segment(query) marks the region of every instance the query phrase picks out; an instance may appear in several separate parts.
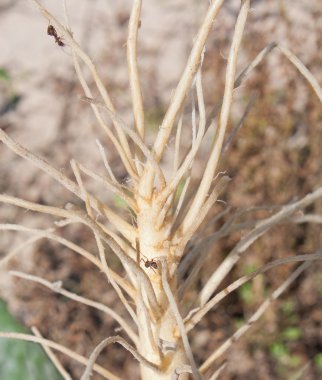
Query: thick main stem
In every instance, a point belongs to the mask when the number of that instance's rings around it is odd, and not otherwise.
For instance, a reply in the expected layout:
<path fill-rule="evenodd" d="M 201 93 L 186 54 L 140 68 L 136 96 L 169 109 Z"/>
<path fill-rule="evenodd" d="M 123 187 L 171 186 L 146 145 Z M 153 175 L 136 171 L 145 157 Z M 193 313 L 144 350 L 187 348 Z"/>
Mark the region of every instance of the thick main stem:
<path fill-rule="evenodd" d="M 137 313 L 139 332 L 139 351 L 146 359 L 159 365 L 161 373 L 157 373 L 151 369 L 141 365 L 141 376 L 142 380 L 148 379 L 163 380 L 170 380 L 175 370 L 189 364 L 182 343 L 175 319 L 169 308 L 167 298 L 162 286 L 161 276 L 161 272 L 156 260 L 158 258 L 163 257 L 166 261 L 170 273 L 176 272 L 174 269 L 177 265 L 171 252 L 171 248 L 169 240 L 170 225 L 164 224 L 159 229 L 157 223 L 160 211 L 155 202 L 140 199 L 136 200 L 138 201 L 139 211 L 137 219 L 138 223 L 138 233 L 140 245 L 140 261 L 141 267 L 145 270 L 151 281 L 158 302 L 162 311 L 161 316 L 157 318 L 151 315 L 151 311 L 147 308 L 143 288 L 137 299 Z M 176 286 L 175 280 L 168 281 L 173 290 Z M 190 377 L 184 373 L 179 378 L 185 380 Z M 154 267 L 147 264 L 154 262 Z"/>

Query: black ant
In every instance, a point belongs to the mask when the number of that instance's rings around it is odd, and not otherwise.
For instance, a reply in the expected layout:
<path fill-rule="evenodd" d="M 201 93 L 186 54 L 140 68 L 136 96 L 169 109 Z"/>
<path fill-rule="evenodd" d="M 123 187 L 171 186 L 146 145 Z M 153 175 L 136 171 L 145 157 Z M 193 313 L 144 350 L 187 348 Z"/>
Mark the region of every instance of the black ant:
<path fill-rule="evenodd" d="M 61 47 L 64 47 L 65 45 L 63 41 L 62 42 L 62 37 L 59 37 L 56 30 L 54 26 L 50 24 L 47 29 L 47 33 L 49 36 L 53 36 L 55 38 L 55 42 Z"/>
<path fill-rule="evenodd" d="M 158 263 L 154 260 L 156 259 L 150 259 L 152 260 L 146 259 L 145 261 L 142 257 L 141 260 L 142 261 L 144 262 L 144 266 L 147 268 L 151 268 L 154 272 L 158 269 Z"/>

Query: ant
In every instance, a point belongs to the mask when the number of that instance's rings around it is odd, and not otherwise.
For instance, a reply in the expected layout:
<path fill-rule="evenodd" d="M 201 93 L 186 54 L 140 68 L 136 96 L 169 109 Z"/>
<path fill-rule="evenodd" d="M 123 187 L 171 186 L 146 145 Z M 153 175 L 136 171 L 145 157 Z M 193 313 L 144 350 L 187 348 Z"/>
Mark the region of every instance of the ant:
<path fill-rule="evenodd" d="M 155 273 L 158 268 L 158 265 L 156 261 L 154 260 L 156 259 L 150 259 L 152 260 L 146 259 L 145 261 L 142 257 L 141 260 L 142 261 L 144 262 L 144 266 L 147 268 L 151 268 Z"/>
<path fill-rule="evenodd" d="M 49 24 L 47 29 L 47 33 L 49 36 L 53 36 L 55 38 L 55 42 L 61 47 L 64 47 L 65 45 L 63 41 L 62 42 L 62 37 L 59 37 L 55 28 L 53 25 Z"/>

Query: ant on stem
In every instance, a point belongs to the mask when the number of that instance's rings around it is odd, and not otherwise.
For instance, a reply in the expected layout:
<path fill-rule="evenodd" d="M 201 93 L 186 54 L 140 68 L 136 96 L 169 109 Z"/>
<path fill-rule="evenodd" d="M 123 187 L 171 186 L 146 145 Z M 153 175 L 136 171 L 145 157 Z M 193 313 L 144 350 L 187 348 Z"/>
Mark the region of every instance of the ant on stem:
<path fill-rule="evenodd" d="M 156 259 L 152 259 L 150 260 L 146 258 L 146 259 L 141 258 L 141 261 L 143 261 L 144 265 L 146 268 L 151 268 L 155 273 L 158 268 L 158 263 L 154 260 Z"/>
<path fill-rule="evenodd" d="M 47 33 L 49 36 L 53 36 L 55 38 L 55 42 L 61 47 L 64 47 L 65 45 L 63 41 L 62 42 L 62 37 L 58 36 L 57 32 L 54 26 L 50 24 L 49 24 L 47 29 Z"/>

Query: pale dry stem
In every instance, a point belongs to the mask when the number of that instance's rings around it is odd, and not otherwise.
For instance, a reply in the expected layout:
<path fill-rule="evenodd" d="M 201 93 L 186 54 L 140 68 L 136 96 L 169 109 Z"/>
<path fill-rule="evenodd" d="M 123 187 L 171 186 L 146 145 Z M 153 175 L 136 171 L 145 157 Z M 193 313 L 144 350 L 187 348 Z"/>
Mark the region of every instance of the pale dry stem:
<path fill-rule="evenodd" d="M 161 188 L 162 189 L 164 188 L 166 183 L 164 175 L 160 166 L 152 153 L 138 134 L 133 130 L 127 126 L 125 122 L 110 109 L 104 104 L 94 99 L 86 97 L 81 98 L 81 100 L 97 106 L 102 108 L 105 110 L 112 120 L 117 120 L 119 125 L 132 140 L 141 151 L 149 162 L 153 167 L 157 173 Z"/>
<path fill-rule="evenodd" d="M 181 227 L 183 234 L 194 224 L 200 209 L 204 202 L 211 185 L 215 172 L 217 168 L 222 148 L 232 102 L 234 83 L 237 61 L 237 57 L 250 5 L 250 0 L 243 0 L 242 2 L 240 11 L 236 23 L 232 43 L 230 50 L 227 66 L 226 73 L 225 88 L 223 98 L 223 102 L 219 118 L 219 124 L 214 144 L 208 159 L 207 164 L 196 195 L 186 215 Z"/>
<path fill-rule="evenodd" d="M 319 99 L 322 104 L 322 89 L 321 87 L 314 76 L 298 58 L 288 49 L 278 44 L 278 48 L 297 69 L 307 81 L 310 85 Z"/>
<path fill-rule="evenodd" d="M 161 311 L 159 306 L 152 286 L 150 280 L 146 274 L 136 262 L 124 252 L 117 242 L 109 236 L 107 236 L 95 220 L 91 219 L 88 214 L 81 209 L 75 206 L 70 204 L 68 208 L 72 209 L 75 214 L 83 223 L 89 227 L 94 231 L 98 233 L 99 237 L 108 245 L 120 260 L 125 269 L 129 269 L 139 282 L 140 280 L 143 285 L 146 293 L 153 313 L 156 317 L 160 316 Z"/>
<path fill-rule="evenodd" d="M 249 246 L 270 229 L 287 218 L 288 218 L 297 211 L 306 207 L 321 197 L 322 197 L 322 187 L 320 187 L 300 200 L 284 206 L 281 210 L 272 216 L 257 223 L 255 228 L 244 236 L 236 245 L 216 270 L 204 286 L 200 294 L 200 306 L 202 306 L 206 303 L 223 279 L 232 268 Z"/>
<path fill-rule="evenodd" d="M 178 306 L 173 295 L 167 279 L 168 274 L 166 260 L 163 258 L 158 258 L 158 261 L 161 265 L 162 277 L 161 275 L 163 289 L 167 297 L 169 302 L 170 308 L 175 318 L 180 334 L 186 355 L 190 363 L 194 380 L 201 380 L 201 377 L 199 373 L 195 362 L 188 338 L 185 328 L 183 320 L 180 314 Z"/>
<path fill-rule="evenodd" d="M 271 304 L 275 300 L 281 295 L 292 282 L 296 280 L 303 271 L 308 268 L 311 263 L 309 262 L 305 262 L 292 273 L 271 295 L 268 299 L 264 301 L 254 314 L 248 319 L 247 323 L 240 328 L 227 340 L 200 366 L 199 370 L 203 373 L 208 370 L 213 363 L 226 351 L 227 351 L 232 344 L 236 341 L 239 340 L 242 335 L 247 332 L 252 325 L 258 320 Z"/>
<path fill-rule="evenodd" d="M 87 66 L 91 73 L 96 85 L 98 90 L 104 101 L 107 107 L 115 112 L 115 108 L 105 87 L 100 77 L 97 72 L 96 68 L 89 56 L 84 52 L 80 46 L 74 39 L 70 31 L 69 31 L 49 12 L 42 6 L 38 0 L 32 0 L 40 11 L 57 29 L 64 37 L 67 43 L 76 53 L 83 61 Z M 115 128 L 117 132 L 122 146 L 126 154 L 130 163 L 132 155 L 125 135 L 121 128 L 116 124 L 114 124 Z"/>
<path fill-rule="evenodd" d="M 98 250 L 103 270 L 108 280 L 111 284 L 124 306 L 131 316 L 133 321 L 137 324 L 137 319 L 135 314 L 116 282 L 114 281 L 106 259 L 104 247 L 98 234 L 96 230 L 93 230 L 93 232 Z M 75 160 L 71 160 L 71 165 L 81 191 L 84 195 L 87 194 L 86 190 L 83 183 L 80 173 L 78 165 Z M 86 211 L 89 218 L 93 219 L 93 213 L 88 200 L 88 195 L 86 198 Z"/>
<path fill-rule="evenodd" d="M 85 201 L 85 199 L 81 193 L 76 183 L 68 178 L 63 173 L 52 166 L 46 161 L 28 150 L 12 139 L 0 128 L 0 140 L 10 149 L 16 153 L 16 154 L 30 162 L 53 178 L 74 194 L 81 199 Z M 95 196 L 90 195 L 90 202 L 92 207 L 99 213 L 105 216 L 116 229 L 128 239 L 133 235 L 133 227 L 114 212 L 105 204 L 104 204 L 94 197 Z"/>
<path fill-rule="evenodd" d="M 205 131 L 206 122 L 205 105 L 203 96 L 201 72 L 201 67 L 197 73 L 196 80 L 196 85 L 198 101 L 199 115 L 199 126 L 197 134 L 190 150 L 186 156 L 183 162 L 177 170 L 173 178 L 165 188 L 157 197 L 157 202 L 162 205 L 171 194 L 173 194 L 183 176 L 185 175 L 188 170 L 190 170 L 194 159 L 200 147 Z"/>
<path fill-rule="evenodd" d="M 74 360 L 86 366 L 88 363 L 88 359 L 83 356 L 78 354 L 72 350 L 57 343 L 47 339 L 42 338 L 27 334 L 20 333 L 6 332 L 0 332 L 0 338 L 15 339 L 19 340 L 32 342 L 41 344 L 51 348 L 60 352 Z M 99 374 L 108 380 L 122 380 L 121 378 L 115 375 L 111 372 L 105 369 L 98 364 L 94 364 L 93 368 L 95 372 Z"/>
<path fill-rule="evenodd" d="M 153 150 L 157 162 L 159 162 L 166 147 L 175 121 L 182 107 L 187 94 L 200 64 L 206 41 L 213 25 L 215 19 L 219 12 L 224 0 L 213 0 L 208 9 L 203 22 L 194 41 L 186 66 L 174 93 L 169 106 L 164 117 L 154 144 Z M 141 179 L 139 191 L 142 198 L 146 199 L 150 199 L 153 191 L 153 186 L 155 173 L 152 165 L 148 162 L 145 167 L 145 171 Z"/>
<path fill-rule="evenodd" d="M 132 108 L 134 113 L 135 123 L 135 127 L 138 133 L 142 140 L 144 140 L 145 131 L 144 120 L 144 116 L 143 103 L 140 83 L 138 70 L 137 59 L 137 37 L 139 28 L 142 0 L 135 0 L 132 7 L 132 10 L 129 22 L 129 29 L 127 41 L 127 55 L 128 69 L 130 84 L 132 100 Z"/>
<path fill-rule="evenodd" d="M 117 313 L 112 309 L 105 305 L 82 296 L 80 296 L 67 290 L 62 287 L 61 281 L 51 282 L 42 278 L 38 276 L 32 275 L 18 271 L 9 271 L 10 275 L 29 281 L 40 284 L 55 292 L 64 296 L 70 299 L 80 303 L 94 308 L 103 312 L 108 315 L 116 321 L 128 335 L 135 344 L 137 344 L 138 340 L 137 334 L 133 330 L 125 320 Z"/>
<path fill-rule="evenodd" d="M 152 363 L 147 360 L 141 355 L 130 345 L 120 336 L 114 336 L 105 339 L 97 345 L 90 356 L 85 370 L 80 380 L 90 380 L 92 373 L 92 369 L 97 358 L 103 349 L 110 344 L 117 343 L 124 347 L 128 351 L 132 354 L 134 358 L 142 364 L 155 371 L 159 372 L 158 366 Z"/>
<path fill-rule="evenodd" d="M 113 144 L 125 168 L 132 179 L 136 181 L 138 179 L 137 174 L 134 167 L 132 163 L 131 157 L 127 156 L 122 145 L 107 125 L 103 119 L 96 105 L 92 104 L 91 106 L 94 114 L 98 122 L 101 127 L 105 132 Z M 86 96 L 92 98 L 92 92 L 89 87 L 85 79 L 78 61 L 76 53 L 73 50 L 73 58 L 75 70 L 77 76 Z"/>
<path fill-rule="evenodd" d="M 219 292 L 212 298 L 201 308 L 195 309 L 194 313 L 190 313 L 189 317 L 185 318 L 185 324 L 187 332 L 191 331 L 196 324 L 200 322 L 205 315 L 216 305 L 232 292 L 240 287 L 247 282 L 251 280 L 260 274 L 262 274 L 271 269 L 278 266 L 301 261 L 309 262 L 319 260 L 321 260 L 322 256 L 322 249 L 312 254 L 300 255 L 274 260 L 274 261 L 263 266 L 254 272 L 248 275 L 243 276 L 238 279 L 229 285 Z"/>
<path fill-rule="evenodd" d="M 100 139 L 96 139 L 96 143 L 99 149 L 104 165 L 113 183 L 118 184 L 118 181 L 117 181 L 115 176 L 108 162 L 106 155 L 105 150 L 100 141 L 98 140 Z"/>
<path fill-rule="evenodd" d="M 56 368 L 63 378 L 65 380 L 72 380 L 72 378 L 62 365 L 57 357 L 51 349 L 47 346 L 43 344 L 41 344 L 44 350 L 49 358 Z M 31 330 L 36 337 L 43 338 L 40 332 L 37 328 L 38 327 L 33 326 L 31 329 Z"/>
<path fill-rule="evenodd" d="M 94 255 L 83 248 L 68 240 L 57 235 L 50 231 L 46 230 L 36 229 L 25 227 L 20 225 L 8 224 L 1 224 L 0 227 L 1 230 L 8 230 L 26 232 L 33 234 L 36 234 L 35 240 L 26 241 L 24 245 L 23 244 L 19 245 L 19 250 L 39 239 L 44 238 L 55 241 L 63 245 L 82 256 L 91 262 L 102 271 L 103 269 L 101 262 Z M 135 298 L 135 292 L 132 286 L 124 279 L 118 274 L 110 269 L 110 274 L 113 279 L 126 291 L 129 296 L 133 299 Z M 0 261 L 0 266 L 4 265 L 8 263 L 7 257 L 3 257 L 5 258 Z M 16 255 L 19 252 L 18 247 L 14 250 Z M 11 253 L 11 259 L 13 256 Z"/>
<path fill-rule="evenodd" d="M 77 163 L 80 170 L 91 178 L 94 179 L 98 182 L 104 184 L 106 188 L 122 199 L 133 211 L 137 212 L 137 206 L 135 201 L 122 190 L 119 186 L 112 183 L 109 180 L 87 168 L 83 165 L 79 163 Z"/>
<path fill-rule="evenodd" d="M 203 205 L 199 211 L 198 215 L 198 219 L 185 231 L 183 236 L 180 236 L 182 232 L 179 229 L 177 237 L 176 235 L 173 241 L 179 240 L 177 252 L 180 256 L 182 254 L 186 245 L 191 238 L 202 223 L 206 217 L 209 211 L 213 206 L 217 200 L 219 195 L 224 191 L 228 183 L 231 179 L 227 176 L 223 176 L 218 182 L 215 186 L 208 198 Z"/>

